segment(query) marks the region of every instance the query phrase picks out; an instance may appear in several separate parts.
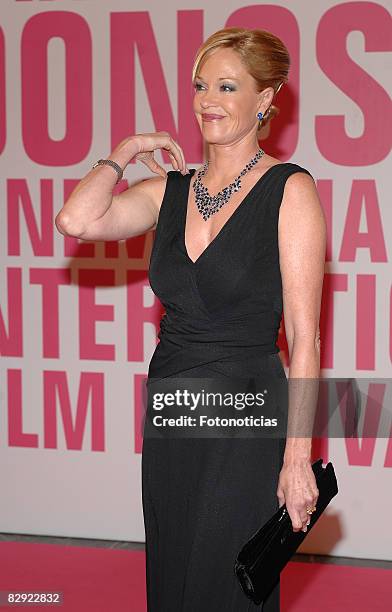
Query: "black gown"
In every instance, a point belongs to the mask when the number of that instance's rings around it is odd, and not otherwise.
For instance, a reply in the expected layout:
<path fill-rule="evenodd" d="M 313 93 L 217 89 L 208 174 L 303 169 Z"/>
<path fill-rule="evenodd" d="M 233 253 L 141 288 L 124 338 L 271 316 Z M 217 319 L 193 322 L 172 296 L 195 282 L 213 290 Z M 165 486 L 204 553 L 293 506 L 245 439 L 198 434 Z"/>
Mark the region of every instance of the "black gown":
<path fill-rule="evenodd" d="M 168 171 L 166 189 L 160 211 L 150 260 L 149 279 L 152 290 L 166 310 L 161 320 L 158 343 L 150 363 L 147 380 L 171 377 L 251 377 L 262 373 L 287 380 L 276 343 L 283 309 L 278 243 L 278 218 L 285 182 L 292 173 L 309 171 L 293 163 L 279 163 L 268 169 L 245 196 L 215 238 L 194 263 L 187 254 L 184 236 L 189 191 L 194 169 L 184 176 L 176 171 Z M 234 560 L 241 546 L 279 507 L 276 490 L 283 460 L 285 438 L 156 438 L 144 436 L 142 454 L 142 496 L 146 542 L 146 576 L 148 612 L 279 612 L 280 586 L 279 581 L 262 605 L 257 606 L 245 596 L 234 573 Z"/>

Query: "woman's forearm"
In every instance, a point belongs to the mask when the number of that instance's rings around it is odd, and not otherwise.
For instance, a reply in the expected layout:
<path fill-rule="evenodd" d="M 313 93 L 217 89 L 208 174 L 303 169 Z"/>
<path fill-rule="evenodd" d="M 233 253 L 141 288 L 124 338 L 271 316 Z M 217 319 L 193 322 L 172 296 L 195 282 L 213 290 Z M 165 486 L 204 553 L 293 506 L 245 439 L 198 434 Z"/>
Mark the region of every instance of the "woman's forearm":
<path fill-rule="evenodd" d="M 310 460 L 311 452 L 313 429 L 318 400 L 320 365 L 320 350 L 318 341 L 314 342 L 304 340 L 293 343 L 290 362 L 288 381 L 288 415 L 287 434 L 284 457 L 284 463 L 299 463 Z"/>
<path fill-rule="evenodd" d="M 77 185 L 55 218 L 55 223 L 58 229 L 75 236 L 82 234 L 87 226 L 104 215 L 110 206 L 113 198 L 113 191 L 118 178 L 117 172 L 110 165 L 100 165 L 90 171 Z M 138 151 L 136 141 L 132 136 L 120 142 L 118 146 L 114 149 L 108 158 L 120 165 L 123 170 Z"/>

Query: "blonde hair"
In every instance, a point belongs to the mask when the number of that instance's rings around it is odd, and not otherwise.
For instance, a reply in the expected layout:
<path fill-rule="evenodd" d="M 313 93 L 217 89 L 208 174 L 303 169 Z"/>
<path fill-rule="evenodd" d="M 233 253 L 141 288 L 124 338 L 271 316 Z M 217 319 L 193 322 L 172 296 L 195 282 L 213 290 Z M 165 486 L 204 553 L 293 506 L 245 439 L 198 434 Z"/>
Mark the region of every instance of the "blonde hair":
<path fill-rule="evenodd" d="M 201 45 L 196 54 L 192 71 L 192 83 L 197 76 L 203 62 L 212 51 L 218 48 L 231 48 L 239 54 L 248 73 L 255 79 L 258 92 L 268 87 L 274 88 L 274 98 L 283 84 L 288 82 L 288 74 L 290 66 L 290 58 L 288 50 L 282 41 L 270 32 L 258 29 L 248 29 L 236 27 L 228 27 L 215 32 Z M 270 119 L 279 113 L 279 108 L 271 104 L 259 124 L 259 128 L 263 127 Z"/>

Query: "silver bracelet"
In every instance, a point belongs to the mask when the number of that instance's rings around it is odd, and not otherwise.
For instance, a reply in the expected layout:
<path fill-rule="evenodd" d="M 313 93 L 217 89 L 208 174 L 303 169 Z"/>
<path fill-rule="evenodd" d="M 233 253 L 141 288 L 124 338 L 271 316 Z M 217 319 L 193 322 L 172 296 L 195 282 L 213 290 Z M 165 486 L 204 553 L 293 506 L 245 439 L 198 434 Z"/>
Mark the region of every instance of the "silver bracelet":
<path fill-rule="evenodd" d="M 118 175 L 118 180 L 117 178 L 116 184 L 121 180 L 123 175 L 123 171 L 121 167 L 115 162 L 109 159 L 100 159 L 91 167 L 93 168 L 97 167 L 99 165 L 109 165 L 115 169 Z"/>

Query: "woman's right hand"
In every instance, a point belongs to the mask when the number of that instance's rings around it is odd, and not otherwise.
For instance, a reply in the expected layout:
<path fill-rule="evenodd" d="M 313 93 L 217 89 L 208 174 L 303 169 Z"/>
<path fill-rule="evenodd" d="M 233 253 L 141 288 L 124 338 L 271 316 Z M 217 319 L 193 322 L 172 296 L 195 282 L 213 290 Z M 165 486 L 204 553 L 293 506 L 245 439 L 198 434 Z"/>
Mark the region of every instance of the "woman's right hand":
<path fill-rule="evenodd" d="M 136 144 L 137 152 L 133 158 L 141 161 L 153 172 L 166 178 L 167 174 L 165 170 L 154 158 L 154 151 L 157 149 L 165 149 L 168 153 L 174 170 L 180 170 L 183 175 L 189 173 L 185 160 L 184 154 L 180 146 L 173 140 L 168 132 L 164 131 L 159 131 L 161 132 L 137 134 L 132 137 Z"/>

